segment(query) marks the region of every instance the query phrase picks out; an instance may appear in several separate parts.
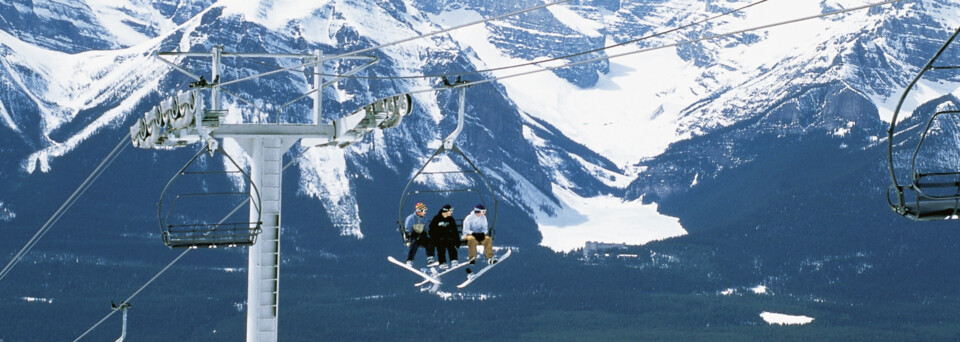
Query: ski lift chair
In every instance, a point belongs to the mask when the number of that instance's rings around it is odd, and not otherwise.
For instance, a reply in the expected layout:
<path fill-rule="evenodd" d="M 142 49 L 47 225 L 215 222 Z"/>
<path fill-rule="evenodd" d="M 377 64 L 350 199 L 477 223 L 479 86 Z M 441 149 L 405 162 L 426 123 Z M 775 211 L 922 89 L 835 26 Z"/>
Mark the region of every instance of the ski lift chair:
<path fill-rule="evenodd" d="M 932 126 L 933 121 L 940 115 L 957 115 L 960 111 L 939 111 L 932 116 L 923 131 L 911 161 L 910 183 L 903 185 L 899 184 L 896 175 L 893 157 L 894 140 L 898 115 L 908 94 L 927 71 L 934 70 L 956 70 L 960 67 L 954 66 L 933 66 L 960 33 L 959 27 L 921 70 L 904 91 L 899 102 L 896 107 L 888 131 L 888 163 L 892 184 L 887 190 L 887 201 L 892 210 L 910 219 L 924 221 L 951 219 L 958 219 L 960 212 L 960 166 L 955 170 L 948 170 L 944 172 L 924 172 L 918 169 L 916 163 L 917 156 Z"/>
<path fill-rule="evenodd" d="M 167 184 L 162 193 L 158 206 L 158 219 L 164 244 L 172 248 L 209 247 L 207 248 L 246 246 L 253 245 L 261 230 L 261 201 L 258 189 L 249 176 L 222 148 L 218 148 L 215 153 L 221 155 L 234 166 L 234 170 L 211 171 L 203 168 L 202 164 L 211 164 L 209 160 L 199 162 L 209 150 L 206 146 L 184 166 Z M 228 189 L 224 191 L 203 191 L 217 181 L 223 182 L 225 174 L 238 174 L 249 185 L 250 191 Z M 250 223 L 250 211 L 239 210 L 249 203 L 257 219 Z M 202 168 L 199 171 L 192 171 L 192 167 Z M 219 176 L 218 180 L 210 176 Z"/>
<path fill-rule="evenodd" d="M 928 221 L 933 220 L 956 219 L 960 210 L 960 170 L 944 172 L 923 172 L 917 168 L 916 160 L 935 120 L 942 115 L 953 115 L 960 114 L 960 111 L 937 111 L 929 120 L 921 136 L 911 160 L 911 182 L 898 188 L 896 192 L 897 198 L 891 198 L 888 190 L 888 204 L 898 209 L 901 214 L 915 220 Z M 895 200 L 903 202 L 894 204 Z"/>
<path fill-rule="evenodd" d="M 405 211 L 410 209 L 406 207 L 409 198 L 424 195 L 436 197 L 450 196 L 454 194 L 469 193 L 476 194 L 478 202 L 489 208 L 487 198 L 493 202 L 492 211 L 488 211 L 490 236 L 494 237 L 497 217 L 498 198 L 495 190 L 491 185 L 487 178 L 479 169 L 454 143 L 457 137 L 463 128 L 465 107 L 465 91 L 467 87 L 461 87 L 459 98 L 460 102 L 456 129 L 447 137 L 443 141 L 441 145 L 410 179 L 404 189 L 399 203 L 398 218 L 398 230 L 405 244 L 409 242 L 404 225 Z M 428 177 L 432 175 L 455 175 L 458 174 L 465 175 L 479 181 L 474 183 L 481 183 L 486 189 L 481 190 L 467 186 L 459 187 L 441 187 L 411 190 L 418 179 Z M 450 155 L 462 160 L 467 167 L 462 167 L 452 170 L 425 171 L 429 165 L 439 160 L 442 155 Z M 462 237 L 462 219 L 457 219 L 458 225 L 458 232 Z M 464 84 L 458 80 L 455 85 Z M 409 203 L 416 203 L 414 200 Z"/>

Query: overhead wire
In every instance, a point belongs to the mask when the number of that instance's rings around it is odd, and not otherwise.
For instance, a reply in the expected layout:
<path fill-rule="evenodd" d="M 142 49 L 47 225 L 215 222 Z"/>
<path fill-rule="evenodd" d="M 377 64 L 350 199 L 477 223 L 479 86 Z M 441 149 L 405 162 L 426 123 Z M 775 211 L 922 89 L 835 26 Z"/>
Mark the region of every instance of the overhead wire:
<path fill-rule="evenodd" d="M 399 76 L 345 76 L 337 74 L 319 73 L 313 73 L 316 75 L 360 79 L 407 79 L 436 78 L 480 74 L 490 72 L 510 69 L 527 66 L 539 65 L 559 60 L 569 59 L 575 57 L 618 47 L 665 35 L 711 21 L 721 17 L 742 11 L 746 9 L 768 1 L 769 0 L 761 0 L 733 9 L 696 21 L 692 23 L 680 26 L 664 31 L 657 32 L 638 38 L 628 40 L 618 43 L 575 53 L 546 59 L 511 65 L 491 68 L 479 70 L 454 73 L 434 74 Z"/>
<path fill-rule="evenodd" d="M 341 54 L 332 57 L 324 58 L 327 60 L 350 56 L 414 40 L 428 37 L 448 32 L 465 27 L 503 18 L 559 4 L 568 2 L 573 0 L 561 0 L 512 12 L 489 18 L 487 18 L 464 24 L 433 32 L 367 48 Z M 127 302 L 148 286 L 163 273 L 190 251 L 192 249 L 187 249 L 160 271 L 125 301 Z M 79 340 L 93 330 L 117 311 L 113 310 L 107 315 L 73 341 Z M 5 273 L 30 249 L 25 247 L 4 270 Z M 274 72 L 311 66 L 323 62 L 317 61 L 297 66 L 275 70 Z M 39 239 L 46 231 L 42 228 L 40 232 L 31 239 L 32 242 Z M 290 160 L 281 170 L 285 170 L 294 163 L 295 160 Z M 295 158 L 297 158 L 311 149 L 309 147 L 299 153 Z M 231 214 L 240 208 L 242 203 L 231 212 Z M 129 136 L 125 136 L 124 142 L 129 142 Z M 0 273 L 0 280 L 2 280 L 4 273 Z"/>
<path fill-rule="evenodd" d="M 825 13 L 798 18 L 744 29 L 720 34 L 706 36 L 664 45 L 656 46 L 623 53 L 604 56 L 587 60 L 571 62 L 560 66 L 544 67 L 540 69 L 508 75 L 495 77 L 439 88 L 431 88 L 401 93 L 405 94 L 413 94 L 446 90 L 486 83 L 521 76 L 560 69 L 607 60 L 615 58 L 706 41 L 769 28 L 791 24 L 802 21 L 827 17 L 889 4 L 912 0 L 888 0 Z M 761 0 L 687 25 L 612 45 L 549 59 L 495 68 L 466 72 L 429 75 L 395 76 L 346 76 L 335 74 L 314 73 L 319 75 L 363 79 L 411 79 L 449 77 L 497 71 L 526 66 L 537 65 L 553 61 L 560 60 L 609 49 L 671 33 L 686 28 L 701 24 L 729 14 L 737 12 L 769 0 Z"/>
<path fill-rule="evenodd" d="M 724 16 L 739 12 L 770 0 L 760 0 L 755 2 L 736 8 L 684 25 L 664 31 L 657 32 L 641 37 L 602 47 L 547 59 L 506 66 L 466 72 L 425 75 L 397 76 L 361 76 L 338 74 L 316 73 L 311 73 L 315 75 L 344 78 L 363 79 L 408 79 L 435 78 L 459 76 L 485 73 L 547 63 L 554 61 L 566 59 L 614 48 L 661 36 L 708 22 Z M 429 35 L 434 35 L 475 24 L 495 20 L 508 15 L 502 15 L 500 16 L 486 19 L 462 25 L 442 31 L 432 33 Z M 252 61 L 255 63 L 276 68 L 273 72 L 286 69 L 292 69 L 289 67 L 282 67 L 267 63 L 256 61 Z M 386 44 L 380 46 L 389 46 L 416 39 L 416 37 Z M 554 69 L 572 66 L 572 65 L 555 66 Z M 303 64 L 292 68 L 304 67 Z M 525 12 L 529 10 L 515 12 L 516 13 Z M 547 4 L 552 5 L 557 3 Z"/>
<path fill-rule="evenodd" d="M 410 94 L 446 90 L 486 83 L 537 73 L 543 72 L 625 56 L 715 39 L 722 38 L 753 31 L 774 27 L 866 9 L 909 0 L 890 0 L 814 15 L 773 23 L 720 34 L 706 36 L 694 39 L 653 47 L 581 61 L 574 62 L 560 66 L 548 67 L 541 69 L 458 84 L 442 88 L 432 88 L 403 93 Z M 187 249 L 179 255 L 124 301 L 126 304 L 184 256 L 192 249 Z M 377 48 L 394 45 L 428 36 L 428 35 L 418 36 L 375 47 L 367 48 L 336 56 L 337 57 L 347 56 L 366 52 Z M 295 156 L 286 164 L 282 167 L 281 172 L 288 168 L 314 146 L 309 146 Z M 118 310 L 112 310 L 109 314 L 73 341 L 78 341 L 115 313 Z M 431 35 L 438 34 L 459 28 L 496 19 L 494 18 L 466 24 L 433 33 Z M 725 15 L 766 1 L 763 0 L 720 15 Z M 535 7 L 534 9 L 545 7 L 550 5 L 571 1 L 566 0 Z M 616 45 L 600 48 L 606 49 L 631 43 L 624 42 Z M 240 203 L 228 216 L 244 205 Z M 575 55 L 587 54 L 595 51 L 586 51 Z M 706 20 L 714 20 L 718 15 Z M 648 36 L 640 39 L 647 39 L 653 36 Z M 535 63 L 543 63 L 548 61 L 539 61 Z M 706 21 L 702 19 L 698 24 Z M 0 273 L 1 280 L 4 273 Z M 522 13 L 522 10 L 514 13 Z"/>
<path fill-rule="evenodd" d="M 139 294 L 187 254 L 196 248 L 188 248 L 182 252 L 135 291 L 123 301 L 120 303 L 129 303 Z M 118 309 L 113 309 L 113 310 L 72 341 L 77 342 L 94 330 L 118 311 Z M 291 158 L 292 159 L 281 168 L 281 173 L 294 164 L 299 158 L 301 156 L 310 150 L 313 146 L 309 146 Z M 227 219 L 234 214 L 247 203 L 240 203 L 230 212 L 221 219 L 218 224 L 222 224 Z"/>
<path fill-rule="evenodd" d="M 437 35 L 467 27 L 521 14 L 548 7 L 569 2 L 573 0 L 559 0 L 556 1 L 495 16 L 474 21 L 428 33 L 410 37 L 387 43 L 382 44 L 323 58 L 319 60 L 288 67 L 281 67 L 260 62 L 253 62 L 279 68 L 260 74 L 260 76 L 314 66 L 323 63 L 324 61 L 347 57 L 375 50 Z M 233 80 L 220 83 L 220 85 L 228 85 L 242 80 Z M 160 59 L 168 64 L 173 64 L 161 58 Z M 200 78 L 194 75 L 195 80 Z M 173 67 L 178 68 L 177 66 L 173 65 Z M 185 70 L 180 70 L 188 73 Z M 342 75 L 337 77 L 343 77 Z M 230 94 L 236 97 L 236 95 Z M 264 111 L 257 109 L 262 112 Z"/>
<path fill-rule="evenodd" d="M 111 150 L 98 165 L 58 209 L 32 237 L 0 272 L 0 281 L 6 277 L 10 272 L 22 259 L 59 220 L 65 213 L 90 187 L 117 157 L 129 143 L 130 139 L 130 135 L 124 134 L 124 138 Z"/>
<path fill-rule="evenodd" d="M 561 66 L 545 67 L 541 69 L 484 79 L 476 81 L 472 81 L 440 88 L 431 88 L 401 93 L 404 94 L 414 94 L 447 90 L 487 83 L 527 75 L 555 70 L 590 63 L 631 55 L 690 44 L 710 40 L 727 37 L 748 32 L 786 25 L 808 20 L 821 18 L 880 6 L 894 3 L 913 0 L 889 0 L 850 8 L 778 22 L 748 28 L 720 34 L 706 36 L 698 38 L 659 46 L 651 47 L 623 53 L 610 55 L 597 58 L 569 63 Z"/>
<path fill-rule="evenodd" d="M 149 280 L 125 300 L 120 303 L 128 303 L 142 291 L 183 257 L 193 249 L 187 249 L 179 254 L 174 260 L 169 263 Z M 75 339 L 72 341 L 76 342 L 80 340 L 104 322 L 120 309 L 113 309 L 113 310 Z"/>
<path fill-rule="evenodd" d="M 568 2 L 573 0 L 560 0 L 553 2 L 544 4 L 512 12 L 492 17 L 478 20 L 429 33 L 411 37 L 379 45 L 341 54 L 330 57 L 325 59 L 335 59 L 354 55 L 408 42 L 441 34 L 462 28 L 508 17 Z"/>
<path fill-rule="evenodd" d="M 271 74 L 286 71 L 290 71 L 303 68 L 310 67 L 320 64 L 326 61 L 353 56 L 359 54 L 375 50 L 437 35 L 474 25 L 479 24 L 544 8 L 572 1 L 573 0 L 561 0 L 544 4 L 507 13 L 492 17 L 482 19 L 428 33 L 410 37 L 391 42 L 331 56 L 326 56 L 316 61 L 308 62 L 293 66 L 281 68 L 263 73 L 261 75 Z M 223 85 L 239 82 L 239 80 L 233 80 L 220 83 Z M 168 63 L 168 61 L 160 59 Z"/>

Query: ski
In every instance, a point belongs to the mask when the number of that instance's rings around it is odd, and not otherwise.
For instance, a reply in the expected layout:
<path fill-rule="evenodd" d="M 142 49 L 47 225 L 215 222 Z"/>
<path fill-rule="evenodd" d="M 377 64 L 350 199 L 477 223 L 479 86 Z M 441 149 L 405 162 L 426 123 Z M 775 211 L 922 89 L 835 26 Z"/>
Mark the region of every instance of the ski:
<path fill-rule="evenodd" d="M 438 279 L 442 276 L 448 273 L 466 266 L 469 265 L 470 261 L 475 259 L 475 258 L 459 264 L 457 266 L 448 268 L 448 269 L 434 275 L 434 277 Z M 416 284 L 415 285 L 415 286 L 420 287 L 431 281 L 429 279 L 425 279 L 425 280 Z"/>
<path fill-rule="evenodd" d="M 422 271 L 397 260 L 391 256 L 388 256 L 387 259 L 392 263 L 397 265 L 418 275 L 422 277 L 427 281 L 431 282 L 435 284 L 440 284 L 441 282 L 436 278 Z"/>
<path fill-rule="evenodd" d="M 507 249 L 507 250 L 502 256 L 498 258 L 496 263 L 488 265 L 484 267 L 479 271 L 473 274 L 468 274 L 467 280 L 457 286 L 457 288 L 464 288 L 470 284 L 485 273 L 494 267 L 500 264 L 505 260 L 511 255 L 512 251 L 511 249 Z"/>

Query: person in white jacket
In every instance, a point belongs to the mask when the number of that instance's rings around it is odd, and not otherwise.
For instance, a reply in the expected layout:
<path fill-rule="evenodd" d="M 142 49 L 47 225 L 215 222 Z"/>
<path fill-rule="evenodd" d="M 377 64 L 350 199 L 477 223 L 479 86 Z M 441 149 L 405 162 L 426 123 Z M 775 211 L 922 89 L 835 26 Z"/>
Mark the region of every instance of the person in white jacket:
<path fill-rule="evenodd" d="M 478 204 L 470 214 L 464 218 L 462 225 L 464 237 L 468 246 L 468 257 L 474 265 L 477 255 L 477 245 L 481 243 L 484 247 L 484 254 L 489 264 L 493 264 L 497 262 L 493 250 L 493 240 L 488 229 L 488 223 L 485 215 L 486 209 L 482 204 Z"/>

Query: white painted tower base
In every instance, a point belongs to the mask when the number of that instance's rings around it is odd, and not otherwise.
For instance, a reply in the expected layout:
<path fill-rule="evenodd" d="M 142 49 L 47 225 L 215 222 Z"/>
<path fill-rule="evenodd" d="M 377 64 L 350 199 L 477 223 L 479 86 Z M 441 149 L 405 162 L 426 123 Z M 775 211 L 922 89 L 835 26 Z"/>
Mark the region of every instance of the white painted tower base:
<path fill-rule="evenodd" d="M 278 310 L 280 247 L 280 242 L 282 179 L 282 156 L 296 140 L 277 137 L 260 137 L 247 139 L 238 139 L 241 145 L 251 157 L 251 179 L 254 184 L 260 184 L 262 230 L 255 244 L 249 247 L 248 272 L 248 289 L 246 342 L 277 342 Z M 254 204 L 251 204 L 250 215 L 252 221 L 258 219 Z"/>

